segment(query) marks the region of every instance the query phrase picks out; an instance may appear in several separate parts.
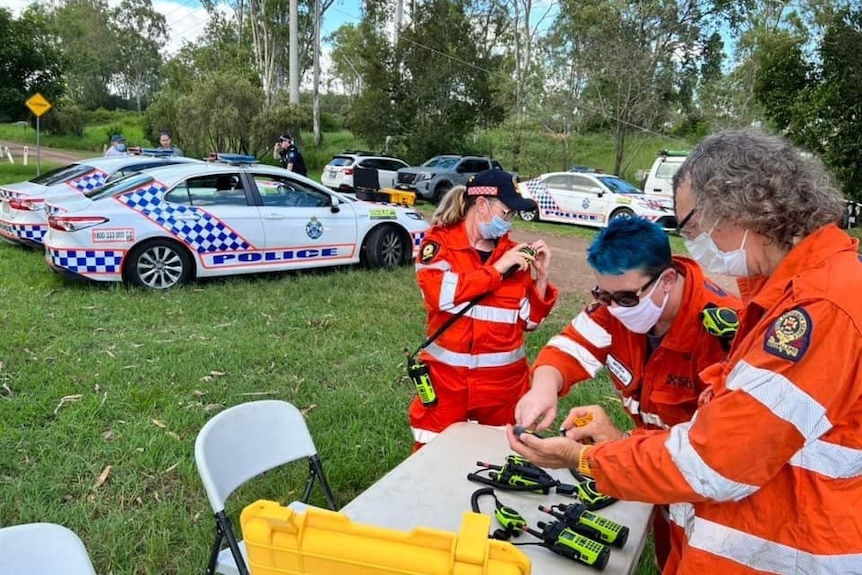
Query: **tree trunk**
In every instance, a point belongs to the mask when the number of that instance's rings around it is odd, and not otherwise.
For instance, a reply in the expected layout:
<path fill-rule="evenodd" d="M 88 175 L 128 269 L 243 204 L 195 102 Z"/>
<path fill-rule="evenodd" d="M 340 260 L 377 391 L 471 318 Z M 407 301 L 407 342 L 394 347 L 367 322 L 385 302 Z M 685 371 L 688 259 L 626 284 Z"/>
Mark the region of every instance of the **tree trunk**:
<path fill-rule="evenodd" d="M 319 87 L 320 81 L 320 25 L 321 11 L 320 0 L 314 0 L 314 35 L 313 58 L 313 90 L 312 99 L 313 139 L 316 146 L 320 144 L 321 140 L 320 109 Z"/>
<path fill-rule="evenodd" d="M 294 104 L 299 104 L 299 60 L 298 37 L 298 0 L 289 0 L 289 103 Z"/>

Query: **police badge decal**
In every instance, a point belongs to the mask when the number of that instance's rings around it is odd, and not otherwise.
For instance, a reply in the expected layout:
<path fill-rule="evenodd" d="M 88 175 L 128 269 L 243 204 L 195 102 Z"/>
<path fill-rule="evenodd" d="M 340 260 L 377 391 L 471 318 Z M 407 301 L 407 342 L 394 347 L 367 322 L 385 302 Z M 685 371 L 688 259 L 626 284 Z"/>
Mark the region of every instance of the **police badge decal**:
<path fill-rule="evenodd" d="M 809 345 L 813 326 L 809 315 L 801 308 L 794 308 L 778 317 L 766 332 L 764 342 L 764 350 L 773 355 L 795 362 L 802 358 Z"/>

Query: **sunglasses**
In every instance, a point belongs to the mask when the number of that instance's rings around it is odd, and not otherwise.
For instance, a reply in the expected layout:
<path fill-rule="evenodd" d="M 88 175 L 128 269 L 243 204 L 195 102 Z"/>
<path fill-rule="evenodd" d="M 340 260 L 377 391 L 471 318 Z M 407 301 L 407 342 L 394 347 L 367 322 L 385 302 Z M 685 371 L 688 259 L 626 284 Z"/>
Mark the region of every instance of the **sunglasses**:
<path fill-rule="evenodd" d="M 493 210 L 493 206 L 499 206 L 502 211 L 502 218 L 506 221 L 510 221 L 514 216 L 516 212 L 510 209 L 501 201 L 497 200 L 489 200 Z"/>
<path fill-rule="evenodd" d="M 677 223 L 676 230 L 677 234 L 681 235 L 685 235 L 683 232 L 684 227 L 686 226 L 697 211 L 697 207 L 691 209 L 691 211 L 681 220 Z"/>
<path fill-rule="evenodd" d="M 649 281 L 636 291 L 622 291 L 610 292 L 603 290 L 596 286 L 590 291 L 592 296 L 600 305 L 609 306 L 613 302 L 623 307 L 635 307 L 640 301 L 640 294 L 661 277 L 661 276 L 667 268 L 650 279 Z"/>

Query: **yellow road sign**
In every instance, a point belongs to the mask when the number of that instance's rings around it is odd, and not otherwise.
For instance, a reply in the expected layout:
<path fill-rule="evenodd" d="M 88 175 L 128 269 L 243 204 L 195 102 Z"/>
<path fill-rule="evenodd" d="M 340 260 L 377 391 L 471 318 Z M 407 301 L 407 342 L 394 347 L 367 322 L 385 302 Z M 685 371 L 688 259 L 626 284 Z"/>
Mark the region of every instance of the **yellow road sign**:
<path fill-rule="evenodd" d="M 49 111 L 53 107 L 40 93 L 36 93 L 24 102 L 25 104 L 33 114 L 39 117 Z"/>

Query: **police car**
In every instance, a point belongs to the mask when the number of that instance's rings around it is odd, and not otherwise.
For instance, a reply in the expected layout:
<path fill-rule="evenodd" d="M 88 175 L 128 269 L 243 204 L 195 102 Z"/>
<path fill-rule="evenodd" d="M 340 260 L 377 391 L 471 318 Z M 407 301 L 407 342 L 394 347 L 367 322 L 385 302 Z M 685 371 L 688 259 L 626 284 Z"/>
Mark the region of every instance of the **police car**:
<path fill-rule="evenodd" d="M 48 228 L 47 215 L 44 209 L 45 202 L 64 197 L 75 196 L 98 189 L 113 180 L 153 167 L 200 161 L 181 157 L 166 157 L 154 153 L 145 155 L 133 155 L 117 157 L 98 157 L 73 163 L 38 176 L 28 181 L 0 186 L 0 237 L 10 243 L 41 248 L 43 238 Z"/>
<path fill-rule="evenodd" d="M 523 197 L 534 200 L 538 206 L 538 210 L 518 213 L 526 221 L 538 220 L 558 222 L 603 228 L 612 218 L 642 216 L 657 223 L 666 230 L 675 229 L 676 222 L 671 198 L 646 194 L 621 178 L 612 175 L 596 172 L 553 172 L 541 175 L 536 178 L 519 184 L 519 188 Z"/>
<path fill-rule="evenodd" d="M 49 230 L 44 239 L 48 265 L 61 274 L 98 281 L 123 281 L 155 289 L 169 288 L 197 278 L 364 263 L 373 268 L 387 268 L 411 262 L 428 226 L 422 214 L 402 207 L 360 201 L 345 197 L 302 176 L 277 167 L 237 162 L 225 164 L 192 164 L 159 168 L 136 174 L 70 200 L 48 204 Z"/>

